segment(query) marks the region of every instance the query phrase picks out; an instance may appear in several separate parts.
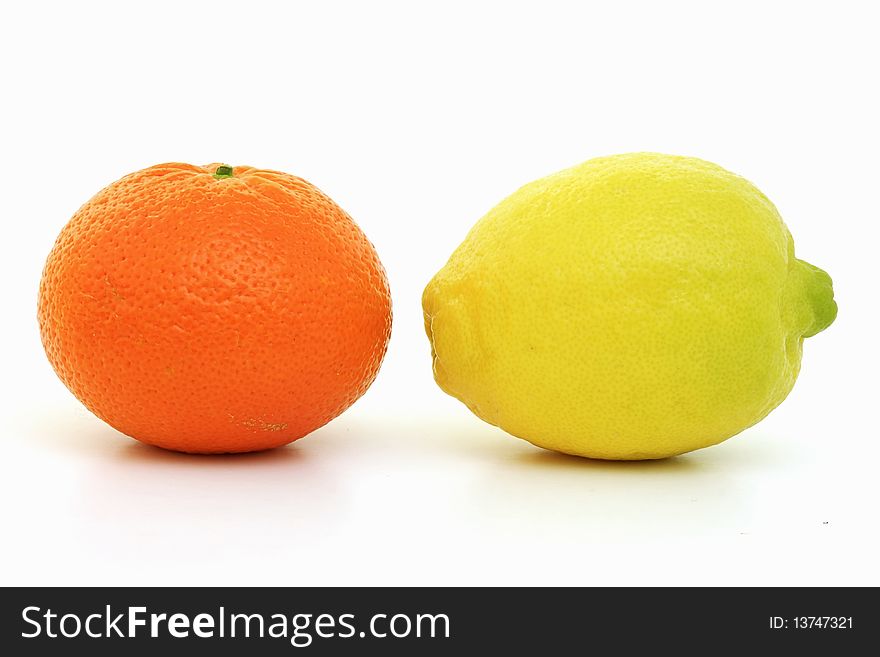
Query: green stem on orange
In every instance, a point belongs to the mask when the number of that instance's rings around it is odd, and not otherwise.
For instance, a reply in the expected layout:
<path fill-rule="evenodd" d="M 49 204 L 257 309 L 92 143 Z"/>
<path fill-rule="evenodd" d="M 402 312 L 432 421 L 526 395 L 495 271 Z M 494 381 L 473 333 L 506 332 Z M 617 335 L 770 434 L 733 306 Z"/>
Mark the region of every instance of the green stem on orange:
<path fill-rule="evenodd" d="M 233 167 L 225 165 L 220 165 L 212 176 L 216 179 L 221 179 L 233 177 Z"/>

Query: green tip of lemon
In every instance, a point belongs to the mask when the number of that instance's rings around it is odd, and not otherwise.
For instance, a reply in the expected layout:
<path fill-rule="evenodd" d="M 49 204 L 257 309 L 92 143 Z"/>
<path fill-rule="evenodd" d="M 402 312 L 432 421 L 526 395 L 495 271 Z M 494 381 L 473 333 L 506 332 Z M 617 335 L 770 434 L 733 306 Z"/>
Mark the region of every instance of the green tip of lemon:
<path fill-rule="evenodd" d="M 834 297 L 831 277 L 823 270 L 808 263 L 804 263 L 809 272 L 809 284 L 805 287 L 809 303 L 813 313 L 813 321 L 803 337 L 811 337 L 824 330 L 830 326 L 836 318 L 838 313 L 838 307 Z"/>

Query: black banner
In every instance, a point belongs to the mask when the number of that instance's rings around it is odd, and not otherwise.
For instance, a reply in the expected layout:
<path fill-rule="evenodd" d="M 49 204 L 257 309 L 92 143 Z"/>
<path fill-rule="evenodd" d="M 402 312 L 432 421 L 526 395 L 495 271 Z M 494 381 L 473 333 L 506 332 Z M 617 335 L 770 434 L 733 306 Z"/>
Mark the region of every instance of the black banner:
<path fill-rule="evenodd" d="M 827 589 L 573 588 L 562 589 L 276 588 L 8 588 L 2 590 L 0 649 L 7 655 L 62 654 L 75 650 L 91 655 L 221 655 L 347 654 L 446 655 L 458 650 L 483 648 L 547 654 L 564 651 L 593 652 L 602 647 L 611 654 L 630 654 L 635 650 L 661 650 L 681 654 L 710 654 L 719 650 L 808 648 L 846 654 L 877 641 L 880 612 L 875 589 Z"/>

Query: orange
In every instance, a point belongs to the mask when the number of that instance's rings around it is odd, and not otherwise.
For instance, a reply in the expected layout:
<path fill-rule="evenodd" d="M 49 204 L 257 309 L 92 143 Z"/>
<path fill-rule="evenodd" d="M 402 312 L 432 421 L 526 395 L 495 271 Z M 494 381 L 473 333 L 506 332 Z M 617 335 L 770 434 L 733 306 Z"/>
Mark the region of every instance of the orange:
<path fill-rule="evenodd" d="M 373 382 L 385 353 L 391 325 L 391 303 L 386 275 L 373 247 L 353 220 L 325 194 L 303 179 L 276 171 L 212 164 L 204 167 L 170 162 L 135 172 L 106 187 L 78 210 L 60 234 L 48 258 L 40 286 L 38 316 L 44 349 L 59 378 L 87 408 L 116 429 L 141 441 L 172 450 L 201 453 L 245 452 L 281 446 L 314 431 L 347 409 Z"/>

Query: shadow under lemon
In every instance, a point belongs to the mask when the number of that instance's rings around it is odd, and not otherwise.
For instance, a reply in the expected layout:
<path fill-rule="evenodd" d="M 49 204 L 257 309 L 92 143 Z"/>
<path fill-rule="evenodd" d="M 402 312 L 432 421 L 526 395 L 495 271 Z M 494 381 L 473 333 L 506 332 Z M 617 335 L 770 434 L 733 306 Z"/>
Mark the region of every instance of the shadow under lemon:
<path fill-rule="evenodd" d="M 770 436 L 748 433 L 720 445 L 665 459 L 636 461 L 610 461 L 584 458 L 545 450 L 497 432 L 498 452 L 502 451 L 501 440 L 512 443 L 503 457 L 482 469 L 469 488 L 452 502 L 460 507 L 462 517 L 470 521 L 475 535 L 502 535 L 518 543 L 524 551 L 562 545 L 560 559 L 568 549 L 574 561 L 589 544 L 625 543 L 636 545 L 641 542 L 689 540 L 698 537 L 748 534 L 765 503 L 759 491 L 748 485 L 753 475 L 777 468 L 781 460 L 790 460 Z"/>
<path fill-rule="evenodd" d="M 705 461 L 686 455 L 682 455 L 659 459 L 622 461 L 593 459 L 537 448 L 518 455 L 518 459 L 524 464 L 536 467 L 565 469 L 567 468 L 591 471 L 658 473 L 682 473 L 700 469 Z"/>

